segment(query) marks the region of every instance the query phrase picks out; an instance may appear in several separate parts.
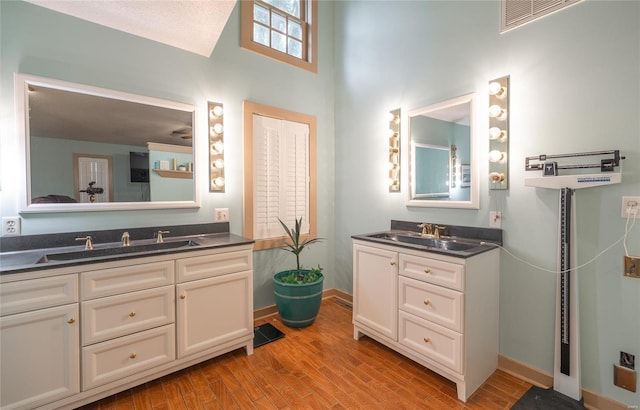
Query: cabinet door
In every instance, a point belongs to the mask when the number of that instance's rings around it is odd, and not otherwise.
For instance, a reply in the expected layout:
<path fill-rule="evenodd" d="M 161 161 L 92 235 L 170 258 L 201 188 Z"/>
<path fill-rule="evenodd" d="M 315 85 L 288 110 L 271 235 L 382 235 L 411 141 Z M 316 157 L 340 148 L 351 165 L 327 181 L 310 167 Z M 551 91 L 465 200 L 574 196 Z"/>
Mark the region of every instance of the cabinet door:
<path fill-rule="evenodd" d="M 78 304 L 73 304 L 13 315 L 0 318 L 1 381 L 0 407 L 4 410 L 19 408 L 32 408 L 79 392 L 79 337 Z"/>
<path fill-rule="evenodd" d="M 188 282 L 176 285 L 177 315 L 176 319 L 177 333 L 177 347 L 178 359 L 201 351 L 217 347 L 242 337 L 251 337 L 253 333 L 252 271 L 246 271 Z"/>
<path fill-rule="evenodd" d="M 398 253 L 378 248 L 354 244 L 354 253 L 353 257 L 354 265 L 353 271 L 354 275 L 354 296 L 353 315 L 354 321 L 392 339 L 397 340 L 397 271 Z"/>

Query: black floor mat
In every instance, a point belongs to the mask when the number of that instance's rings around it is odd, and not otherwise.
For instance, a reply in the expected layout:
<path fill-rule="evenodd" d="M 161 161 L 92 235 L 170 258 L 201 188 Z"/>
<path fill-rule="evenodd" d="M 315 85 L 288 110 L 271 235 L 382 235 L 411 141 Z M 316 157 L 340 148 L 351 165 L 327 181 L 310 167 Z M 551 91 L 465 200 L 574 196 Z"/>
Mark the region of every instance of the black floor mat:
<path fill-rule="evenodd" d="M 551 389 L 545 389 L 533 386 L 511 407 L 511 410 L 586 410 L 582 403 Z"/>
<path fill-rule="evenodd" d="M 254 348 L 261 346 L 278 339 L 284 337 L 284 333 L 269 323 L 265 323 L 254 328 Z"/>

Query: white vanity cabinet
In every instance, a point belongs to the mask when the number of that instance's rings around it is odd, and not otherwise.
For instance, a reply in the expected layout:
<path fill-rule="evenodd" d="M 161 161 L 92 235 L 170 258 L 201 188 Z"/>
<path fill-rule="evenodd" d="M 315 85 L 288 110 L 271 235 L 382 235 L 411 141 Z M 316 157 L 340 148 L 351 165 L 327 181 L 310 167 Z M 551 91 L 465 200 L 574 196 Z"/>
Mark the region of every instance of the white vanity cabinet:
<path fill-rule="evenodd" d="M 80 352 L 78 294 L 77 275 L 62 275 L 49 278 L 17 281 L 0 285 L 0 361 L 0 407 L 4 410 L 13 409 L 32 408 L 76 394 L 80 391 L 80 369 L 79 360 Z"/>
<path fill-rule="evenodd" d="M 9 274 L 0 276 L 0 342 L 2 371 L 0 405 L 1 409 L 75 408 L 239 348 L 245 348 L 248 355 L 253 353 L 253 326 L 252 243 L 244 243 L 200 249 L 186 252 L 74 265 Z"/>
<path fill-rule="evenodd" d="M 82 293 L 81 311 L 82 315 L 82 389 L 86 390 L 118 380 L 131 374 L 151 369 L 157 366 L 171 362 L 175 359 L 175 329 L 173 324 L 175 319 L 174 285 L 174 260 L 140 263 L 80 273 Z"/>
<path fill-rule="evenodd" d="M 357 340 L 363 334 L 369 336 L 456 383 L 458 398 L 464 402 L 497 369 L 498 345 L 499 266 L 499 250 L 491 250 L 466 258 L 462 258 L 358 240 L 354 240 L 354 305 L 353 310 L 354 336 Z"/>
<path fill-rule="evenodd" d="M 395 341 L 397 337 L 397 303 L 398 271 L 397 267 L 398 255 L 396 251 L 355 244 L 353 248 L 353 257 L 354 269 L 353 286 L 354 290 L 353 315 L 354 322 L 365 326 L 368 330 Z M 358 339 L 358 327 L 355 327 L 355 338 Z"/>
<path fill-rule="evenodd" d="M 212 348 L 223 348 L 237 340 L 253 338 L 253 312 L 252 253 L 249 249 L 230 252 L 224 252 L 177 260 L 176 308 L 177 312 L 177 358 L 187 357 Z M 248 355 L 252 353 L 252 344 L 247 344 Z"/>

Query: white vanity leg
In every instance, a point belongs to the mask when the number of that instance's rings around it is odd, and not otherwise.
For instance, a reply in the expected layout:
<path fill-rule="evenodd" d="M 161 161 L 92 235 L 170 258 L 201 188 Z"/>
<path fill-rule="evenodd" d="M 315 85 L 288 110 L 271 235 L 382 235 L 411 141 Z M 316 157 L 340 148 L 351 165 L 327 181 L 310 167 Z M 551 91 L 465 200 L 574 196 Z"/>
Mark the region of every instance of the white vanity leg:
<path fill-rule="evenodd" d="M 466 402 L 468 398 L 467 396 L 466 389 L 466 383 L 464 382 L 459 382 L 456 384 L 457 390 L 457 395 L 459 400 L 463 402 Z"/>
<path fill-rule="evenodd" d="M 252 355 L 253 353 L 254 348 L 253 347 L 253 340 L 250 341 L 250 342 L 245 345 L 246 353 L 248 355 Z"/>
<path fill-rule="evenodd" d="M 354 326 L 354 336 L 353 336 L 355 340 L 359 340 L 363 335 L 364 334 L 360 332 L 358 328 Z"/>

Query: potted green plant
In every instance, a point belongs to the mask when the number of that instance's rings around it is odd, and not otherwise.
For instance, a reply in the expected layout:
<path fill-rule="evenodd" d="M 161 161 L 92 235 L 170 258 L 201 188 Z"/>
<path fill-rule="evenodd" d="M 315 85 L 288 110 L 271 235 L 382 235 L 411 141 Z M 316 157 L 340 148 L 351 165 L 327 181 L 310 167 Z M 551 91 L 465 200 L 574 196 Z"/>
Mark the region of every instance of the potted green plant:
<path fill-rule="evenodd" d="M 274 275 L 273 279 L 275 299 L 279 314 L 284 324 L 290 327 L 299 328 L 311 325 L 317 316 L 322 298 L 322 294 L 324 277 L 320 265 L 315 268 L 305 269 L 300 263 L 300 255 L 307 246 L 320 241 L 320 238 L 299 239 L 301 235 L 302 217 L 295 221 L 295 225 L 291 230 L 282 220 L 278 219 L 285 231 L 288 238 L 283 249 L 295 255 L 296 259 L 296 268 L 279 272 Z"/>

